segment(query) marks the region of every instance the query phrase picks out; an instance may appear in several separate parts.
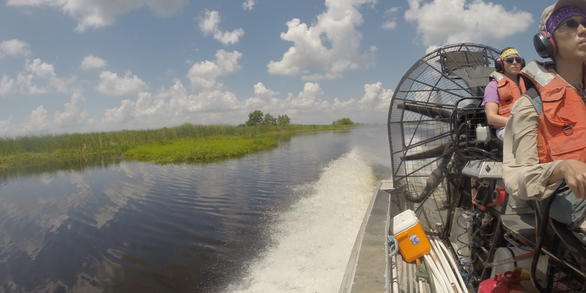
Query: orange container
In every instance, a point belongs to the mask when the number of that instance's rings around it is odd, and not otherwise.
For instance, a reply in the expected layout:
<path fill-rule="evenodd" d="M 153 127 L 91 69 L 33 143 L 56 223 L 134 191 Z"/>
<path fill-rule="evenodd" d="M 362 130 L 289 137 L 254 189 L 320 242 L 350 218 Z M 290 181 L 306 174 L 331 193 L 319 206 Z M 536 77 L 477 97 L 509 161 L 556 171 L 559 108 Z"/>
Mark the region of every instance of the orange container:
<path fill-rule="evenodd" d="M 393 219 L 393 234 L 397 241 L 401 255 L 406 262 L 412 262 L 426 254 L 430 251 L 430 243 L 423 229 L 418 220 L 416 215 L 412 210 L 408 209 L 395 216 Z"/>

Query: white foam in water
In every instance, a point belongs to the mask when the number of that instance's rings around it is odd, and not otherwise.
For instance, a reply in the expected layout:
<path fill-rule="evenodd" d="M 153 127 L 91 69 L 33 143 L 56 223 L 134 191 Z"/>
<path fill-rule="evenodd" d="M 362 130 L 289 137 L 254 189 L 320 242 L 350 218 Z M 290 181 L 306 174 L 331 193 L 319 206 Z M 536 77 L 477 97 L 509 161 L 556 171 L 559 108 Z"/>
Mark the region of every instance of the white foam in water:
<path fill-rule="evenodd" d="M 318 181 L 313 184 L 309 194 L 293 205 L 289 211 L 281 215 L 273 236 L 275 243 L 256 261 L 251 266 L 247 277 L 238 284 L 230 286 L 227 292 L 338 292 L 356 236 L 375 188 L 376 180 L 372 169 L 359 151 L 354 150 L 329 164 L 323 171 Z"/>

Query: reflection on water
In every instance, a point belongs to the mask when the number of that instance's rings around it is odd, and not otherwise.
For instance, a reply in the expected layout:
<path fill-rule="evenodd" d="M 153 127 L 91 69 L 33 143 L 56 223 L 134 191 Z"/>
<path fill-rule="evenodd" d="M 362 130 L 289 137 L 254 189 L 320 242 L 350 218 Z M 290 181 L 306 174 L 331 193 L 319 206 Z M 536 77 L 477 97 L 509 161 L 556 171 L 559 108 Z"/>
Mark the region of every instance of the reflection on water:
<path fill-rule="evenodd" d="M 155 165 L 146 163 L 124 162 L 50 173 L 42 172 L 11 178 L 0 183 L 0 292 L 42 291 L 77 292 L 126 292 L 130 291 L 153 292 L 211 292 L 225 289 L 228 284 L 245 276 L 243 268 L 263 251 L 271 241 L 270 229 L 279 214 L 286 211 L 304 195 L 294 190 L 315 181 L 327 164 L 360 145 L 377 161 L 389 155 L 383 128 L 366 128 L 344 133 L 325 133 L 295 137 L 274 150 L 218 163 L 199 165 Z"/>
<path fill-rule="evenodd" d="M 98 167 L 105 168 L 111 165 L 117 164 L 122 160 L 114 158 L 94 158 L 92 159 L 83 159 L 68 161 L 52 162 L 34 166 L 17 166 L 0 172 L 0 183 L 10 180 L 16 177 L 28 177 L 32 175 L 38 175 L 43 176 L 49 173 L 60 171 L 82 171 L 86 169 L 94 168 Z"/>

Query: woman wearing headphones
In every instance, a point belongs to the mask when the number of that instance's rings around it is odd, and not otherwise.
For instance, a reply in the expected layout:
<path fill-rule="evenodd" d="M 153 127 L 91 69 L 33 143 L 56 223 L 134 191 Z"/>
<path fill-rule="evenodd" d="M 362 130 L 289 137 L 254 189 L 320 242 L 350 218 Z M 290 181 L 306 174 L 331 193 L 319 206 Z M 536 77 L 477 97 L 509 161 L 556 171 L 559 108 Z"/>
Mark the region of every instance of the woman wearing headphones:
<path fill-rule="evenodd" d="M 503 141 L 504 128 L 509 118 L 511 109 L 514 103 L 525 91 L 525 85 L 523 80 L 519 74 L 523 68 L 525 62 L 516 49 L 512 48 L 506 48 L 501 51 L 499 58 L 495 61 L 495 67 L 496 71 L 491 74 L 491 81 L 485 88 L 484 98 L 482 104 L 485 108 L 486 117 L 489 124 L 496 128 L 497 137 Z"/>

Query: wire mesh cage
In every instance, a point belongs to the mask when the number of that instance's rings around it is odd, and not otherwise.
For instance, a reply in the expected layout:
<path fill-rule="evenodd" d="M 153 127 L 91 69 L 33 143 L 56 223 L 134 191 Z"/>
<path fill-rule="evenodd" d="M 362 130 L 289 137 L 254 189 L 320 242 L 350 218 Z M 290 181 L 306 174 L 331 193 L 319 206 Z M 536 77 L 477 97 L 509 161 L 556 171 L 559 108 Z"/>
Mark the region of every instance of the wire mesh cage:
<path fill-rule="evenodd" d="M 409 208 L 417 208 L 421 205 L 434 204 L 430 209 L 424 208 L 419 210 L 435 210 L 439 213 L 422 222 L 431 230 L 437 221 L 444 222 L 445 218 L 441 213 L 441 201 L 446 198 L 446 184 L 440 181 L 433 191 L 426 190 L 435 170 L 444 162 L 446 146 L 454 139 L 454 135 L 459 128 L 469 134 L 462 138 L 466 141 L 475 139 L 475 125 L 482 122 L 479 113 L 483 114 L 480 104 L 485 85 L 489 82 L 489 74 L 495 70 L 492 66 L 499 53 L 493 48 L 482 45 L 466 43 L 442 47 L 430 53 L 416 62 L 402 78 L 394 93 L 389 110 L 388 129 L 394 185 L 409 198 L 421 197 L 427 191 L 435 203 L 422 202 Z"/>
<path fill-rule="evenodd" d="M 455 144 L 462 147 L 476 145 L 484 143 L 493 138 L 494 134 L 493 129 L 488 125 L 484 109 L 481 105 L 482 98 L 470 98 L 471 102 L 464 107 L 459 107 L 457 103 L 455 109 L 454 109 L 452 121 L 452 138 Z"/>

